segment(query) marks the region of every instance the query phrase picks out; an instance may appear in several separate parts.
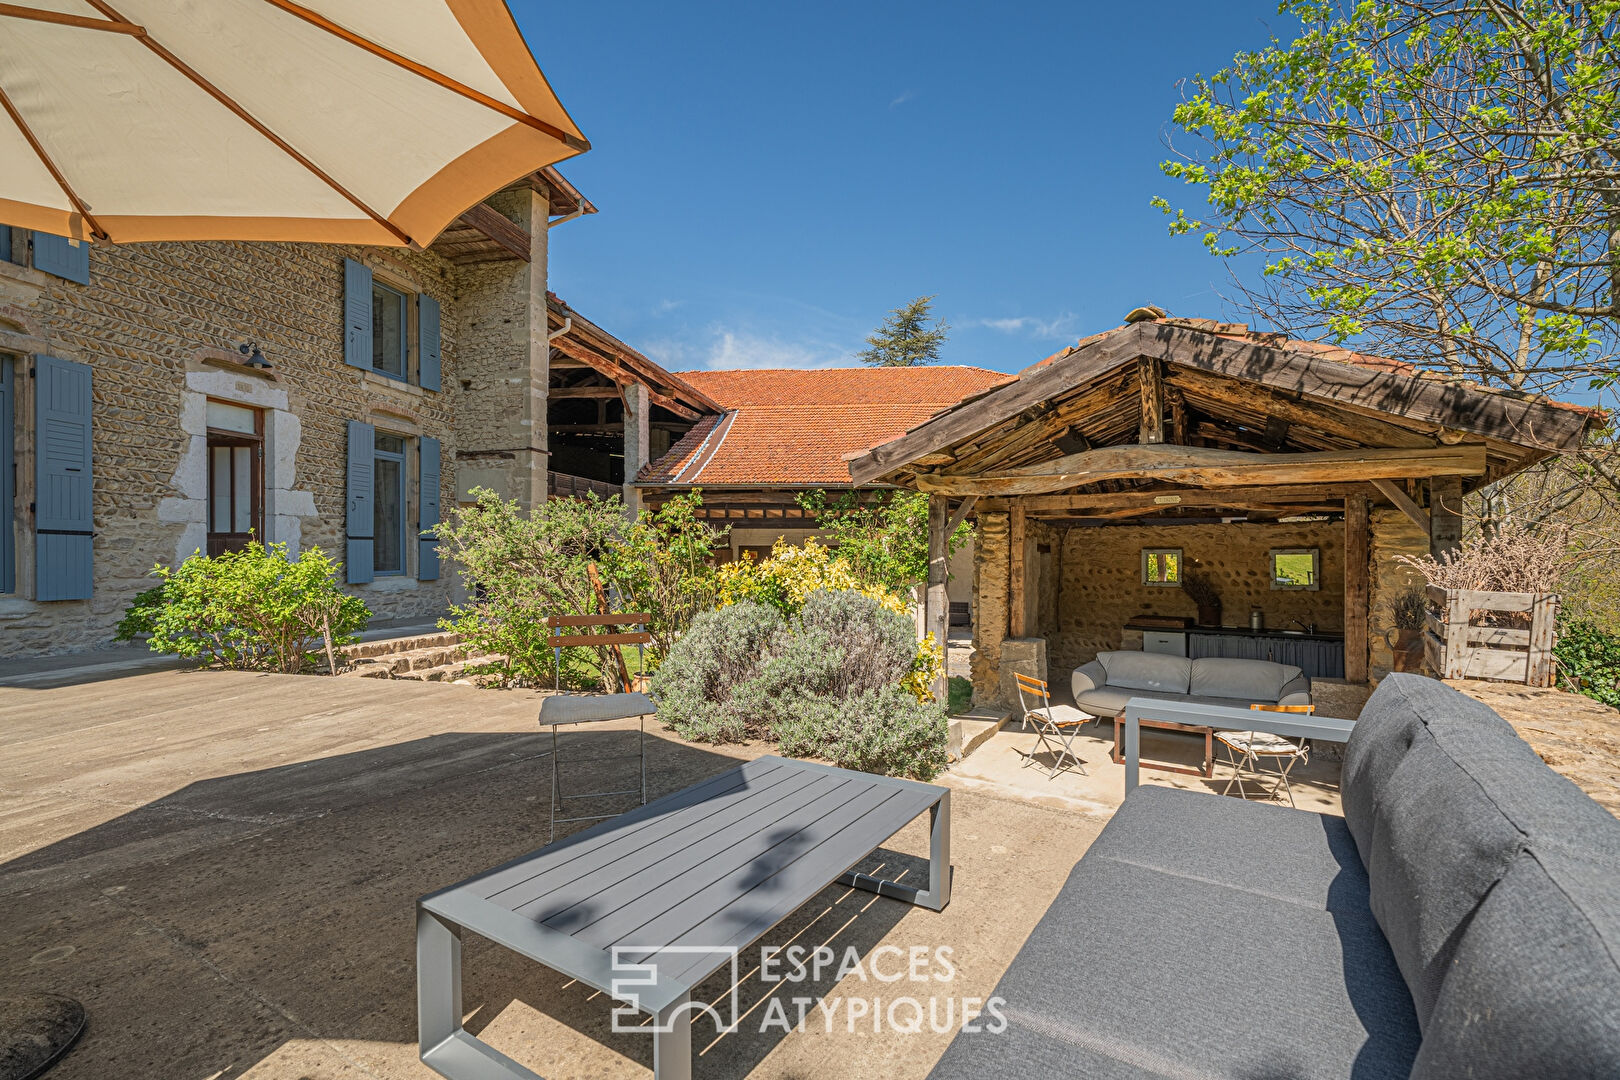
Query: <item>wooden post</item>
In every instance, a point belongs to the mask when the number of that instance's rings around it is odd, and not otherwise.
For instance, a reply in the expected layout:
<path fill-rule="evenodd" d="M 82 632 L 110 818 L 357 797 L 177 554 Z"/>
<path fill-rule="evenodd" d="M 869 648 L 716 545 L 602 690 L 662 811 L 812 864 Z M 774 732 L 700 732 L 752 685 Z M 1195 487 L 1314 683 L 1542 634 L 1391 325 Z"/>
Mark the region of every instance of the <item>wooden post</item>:
<path fill-rule="evenodd" d="M 1445 616 L 1445 668 L 1440 677 L 1447 679 L 1460 679 L 1468 676 L 1468 662 L 1471 654 L 1469 636 L 1471 610 L 1465 602 L 1464 592 L 1460 590 L 1447 590 Z"/>
<path fill-rule="evenodd" d="M 947 497 L 940 495 L 931 495 L 928 506 L 928 559 L 925 600 L 925 629 L 934 635 L 936 644 L 948 655 L 948 622 L 949 604 L 947 587 L 948 571 L 948 528 L 949 510 Z M 948 674 L 943 666 L 939 677 L 934 681 L 933 690 L 937 703 L 943 706 L 948 698 Z"/>
<path fill-rule="evenodd" d="M 1025 605 L 1025 568 L 1026 514 L 1024 502 L 1020 499 L 1014 499 L 1010 506 L 1009 522 L 1008 636 L 1014 638 L 1024 638 L 1027 632 Z"/>
<path fill-rule="evenodd" d="M 1345 498 L 1344 589 L 1344 631 L 1345 679 L 1352 683 L 1365 683 L 1369 677 L 1370 562 L 1369 501 L 1365 495 L 1352 495 Z"/>
<path fill-rule="evenodd" d="M 1164 413 L 1164 389 L 1160 360 L 1145 357 L 1138 360 L 1141 408 L 1138 444 L 1162 444 L 1165 440 Z"/>
<path fill-rule="evenodd" d="M 1535 595 L 1532 603 L 1527 676 L 1527 684 L 1533 687 L 1551 687 L 1555 680 L 1555 662 L 1552 651 L 1554 643 L 1556 619 L 1559 597 L 1551 593 L 1540 593 Z"/>
<path fill-rule="evenodd" d="M 1461 479 L 1456 477 L 1436 477 L 1429 480 L 1430 502 L 1430 535 L 1431 555 L 1437 559 L 1455 551 L 1461 546 L 1463 523 L 1461 514 L 1463 497 Z"/>

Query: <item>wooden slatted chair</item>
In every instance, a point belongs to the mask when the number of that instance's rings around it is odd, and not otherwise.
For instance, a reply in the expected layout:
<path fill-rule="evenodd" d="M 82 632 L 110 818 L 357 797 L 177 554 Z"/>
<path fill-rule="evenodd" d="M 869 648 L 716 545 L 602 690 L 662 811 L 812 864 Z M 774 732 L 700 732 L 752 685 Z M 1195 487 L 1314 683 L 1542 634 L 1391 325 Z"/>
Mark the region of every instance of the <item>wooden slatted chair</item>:
<path fill-rule="evenodd" d="M 1222 794 L 1229 794 L 1233 785 L 1237 785 L 1240 798 L 1247 798 L 1244 782 L 1245 773 L 1269 797 L 1275 795 L 1279 787 L 1287 796 L 1290 807 L 1295 805 L 1291 790 L 1290 773 L 1294 765 L 1308 762 L 1310 747 L 1308 740 L 1295 741 L 1270 732 L 1217 730 L 1213 737 L 1226 752 L 1226 763 L 1233 767 L 1233 774 Z M 1315 704 L 1285 705 L 1257 703 L 1250 705 L 1251 710 L 1310 714 L 1314 713 Z M 1265 788 L 1269 778 L 1270 790 Z"/>
<path fill-rule="evenodd" d="M 563 808 L 558 765 L 558 726 L 639 718 L 640 783 L 638 789 L 628 789 L 570 793 L 570 799 L 589 799 L 638 794 L 643 805 L 647 802 L 645 743 L 645 717 L 656 712 L 656 704 L 645 693 L 627 692 L 603 695 L 563 694 L 559 691 L 563 649 L 579 647 L 611 649 L 617 659 L 621 685 L 631 686 L 622 651 L 624 645 L 635 644 L 639 650 L 652 640 L 644 625 L 652 619 L 648 613 L 607 613 L 609 614 L 547 617 L 546 626 L 552 631 L 547 642 L 553 649 L 559 692 L 541 701 L 539 725 L 551 729 L 551 759 L 550 840 L 555 840 L 555 824 L 596 820 L 617 816 L 611 813 L 558 818 L 556 813 Z M 558 632 L 573 629 L 575 633 Z"/>
<path fill-rule="evenodd" d="M 1042 751 L 1053 754 L 1053 763 L 1048 771 L 1049 779 L 1055 778 L 1066 766 L 1066 761 L 1078 768 L 1081 775 L 1087 775 L 1083 760 L 1074 752 L 1073 743 L 1084 724 L 1099 718 L 1072 706 L 1051 704 L 1047 681 L 1015 672 L 1024 722 L 1035 725 L 1038 742 L 1025 757 L 1024 766 L 1035 763 Z"/>

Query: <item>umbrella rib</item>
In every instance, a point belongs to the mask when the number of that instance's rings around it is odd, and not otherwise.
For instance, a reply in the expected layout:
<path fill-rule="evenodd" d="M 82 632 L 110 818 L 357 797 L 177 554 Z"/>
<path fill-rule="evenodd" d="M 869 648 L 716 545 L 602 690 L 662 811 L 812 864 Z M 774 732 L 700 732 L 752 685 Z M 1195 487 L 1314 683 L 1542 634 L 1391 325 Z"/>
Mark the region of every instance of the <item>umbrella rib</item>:
<path fill-rule="evenodd" d="M 264 0 L 269 4 L 382 59 L 386 60 L 442 87 L 494 110 L 509 118 L 536 129 L 559 140 L 571 148 L 582 152 L 591 149 L 587 140 L 511 106 L 446 75 L 374 42 L 290 0 Z"/>
<path fill-rule="evenodd" d="M 210 82 L 146 33 L 136 38 L 150 50 L 185 76 L 243 121 L 398 239 L 403 245 L 419 247 L 412 238 L 384 216 L 378 213 L 249 113 L 245 108 Z M 99 11 L 110 19 L 125 21 L 105 0 L 87 0 Z"/>
<path fill-rule="evenodd" d="M 50 156 L 45 150 L 1 86 L 0 89 L 0 104 L 27 141 L 47 170 L 55 180 L 85 223 L 89 225 L 92 235 L 104 239 L 109 239 L 108 235 L 87 209 Z"/>
<path fill-rule="evenodd" d="M 0 15 L 79 28 L 124 33 L 138 36 L 145 33 L 144 28 L 138 25 L 122 21 L 109 22 L 105 20 L 5 3 L 0 3 Z"/>

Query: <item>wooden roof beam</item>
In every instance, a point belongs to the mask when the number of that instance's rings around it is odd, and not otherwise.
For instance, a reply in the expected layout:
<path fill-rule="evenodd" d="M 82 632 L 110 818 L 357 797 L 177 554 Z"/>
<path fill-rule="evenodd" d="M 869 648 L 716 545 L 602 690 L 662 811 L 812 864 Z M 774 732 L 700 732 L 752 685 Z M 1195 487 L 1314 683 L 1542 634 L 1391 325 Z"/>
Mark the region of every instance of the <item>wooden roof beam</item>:
<path fill-rule="evenodd" d="M 1046 494 L 1113 479 L 1154 480 L 1203 487 L 1226 487 L 1356 481 L 1482 475 L 1487 468 L 1484 444 L 1461 444 L 1427 450 L 1379 449 L 1279 454 L 1262 454 L 1194 447 L 1136 445 L 1105 447 L 994 475 L 969 477 L 918 474 L 916 487 L 925 492 L 956 495 L 1021 495 Z"/>

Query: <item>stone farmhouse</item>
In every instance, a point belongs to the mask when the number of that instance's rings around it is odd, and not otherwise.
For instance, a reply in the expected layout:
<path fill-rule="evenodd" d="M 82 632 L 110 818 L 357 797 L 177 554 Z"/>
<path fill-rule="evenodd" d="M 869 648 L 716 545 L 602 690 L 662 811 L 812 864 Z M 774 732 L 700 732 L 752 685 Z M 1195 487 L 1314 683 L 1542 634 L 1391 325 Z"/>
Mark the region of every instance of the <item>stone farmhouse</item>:
<path fill-rule="evenodd" d="M 300 550 L 316 544 L 345 562 L 348 583 L 385 625 L 428 622 L 444 610 L 456 587 L 421 533 L 478 484 L 530 507 L 558 487 L 549 467 L 548 409 L 595 403 L 550 401 L 551 383 L 608 382 L 613 400 L 610 422 L 631 433 L 631 472 L 717 405 L 607 336 L 547 292 L 547 229 L 596 209 L 552 167 L 488 196 L 421 251 L 318 244 L 209 242 L 90 245 L 0 225 L 0 655 L 25 656 L 84 649 L 108 642 L 131 597 L 149 585 L 152 565 L 243 544 L 250 535 Z"/>

